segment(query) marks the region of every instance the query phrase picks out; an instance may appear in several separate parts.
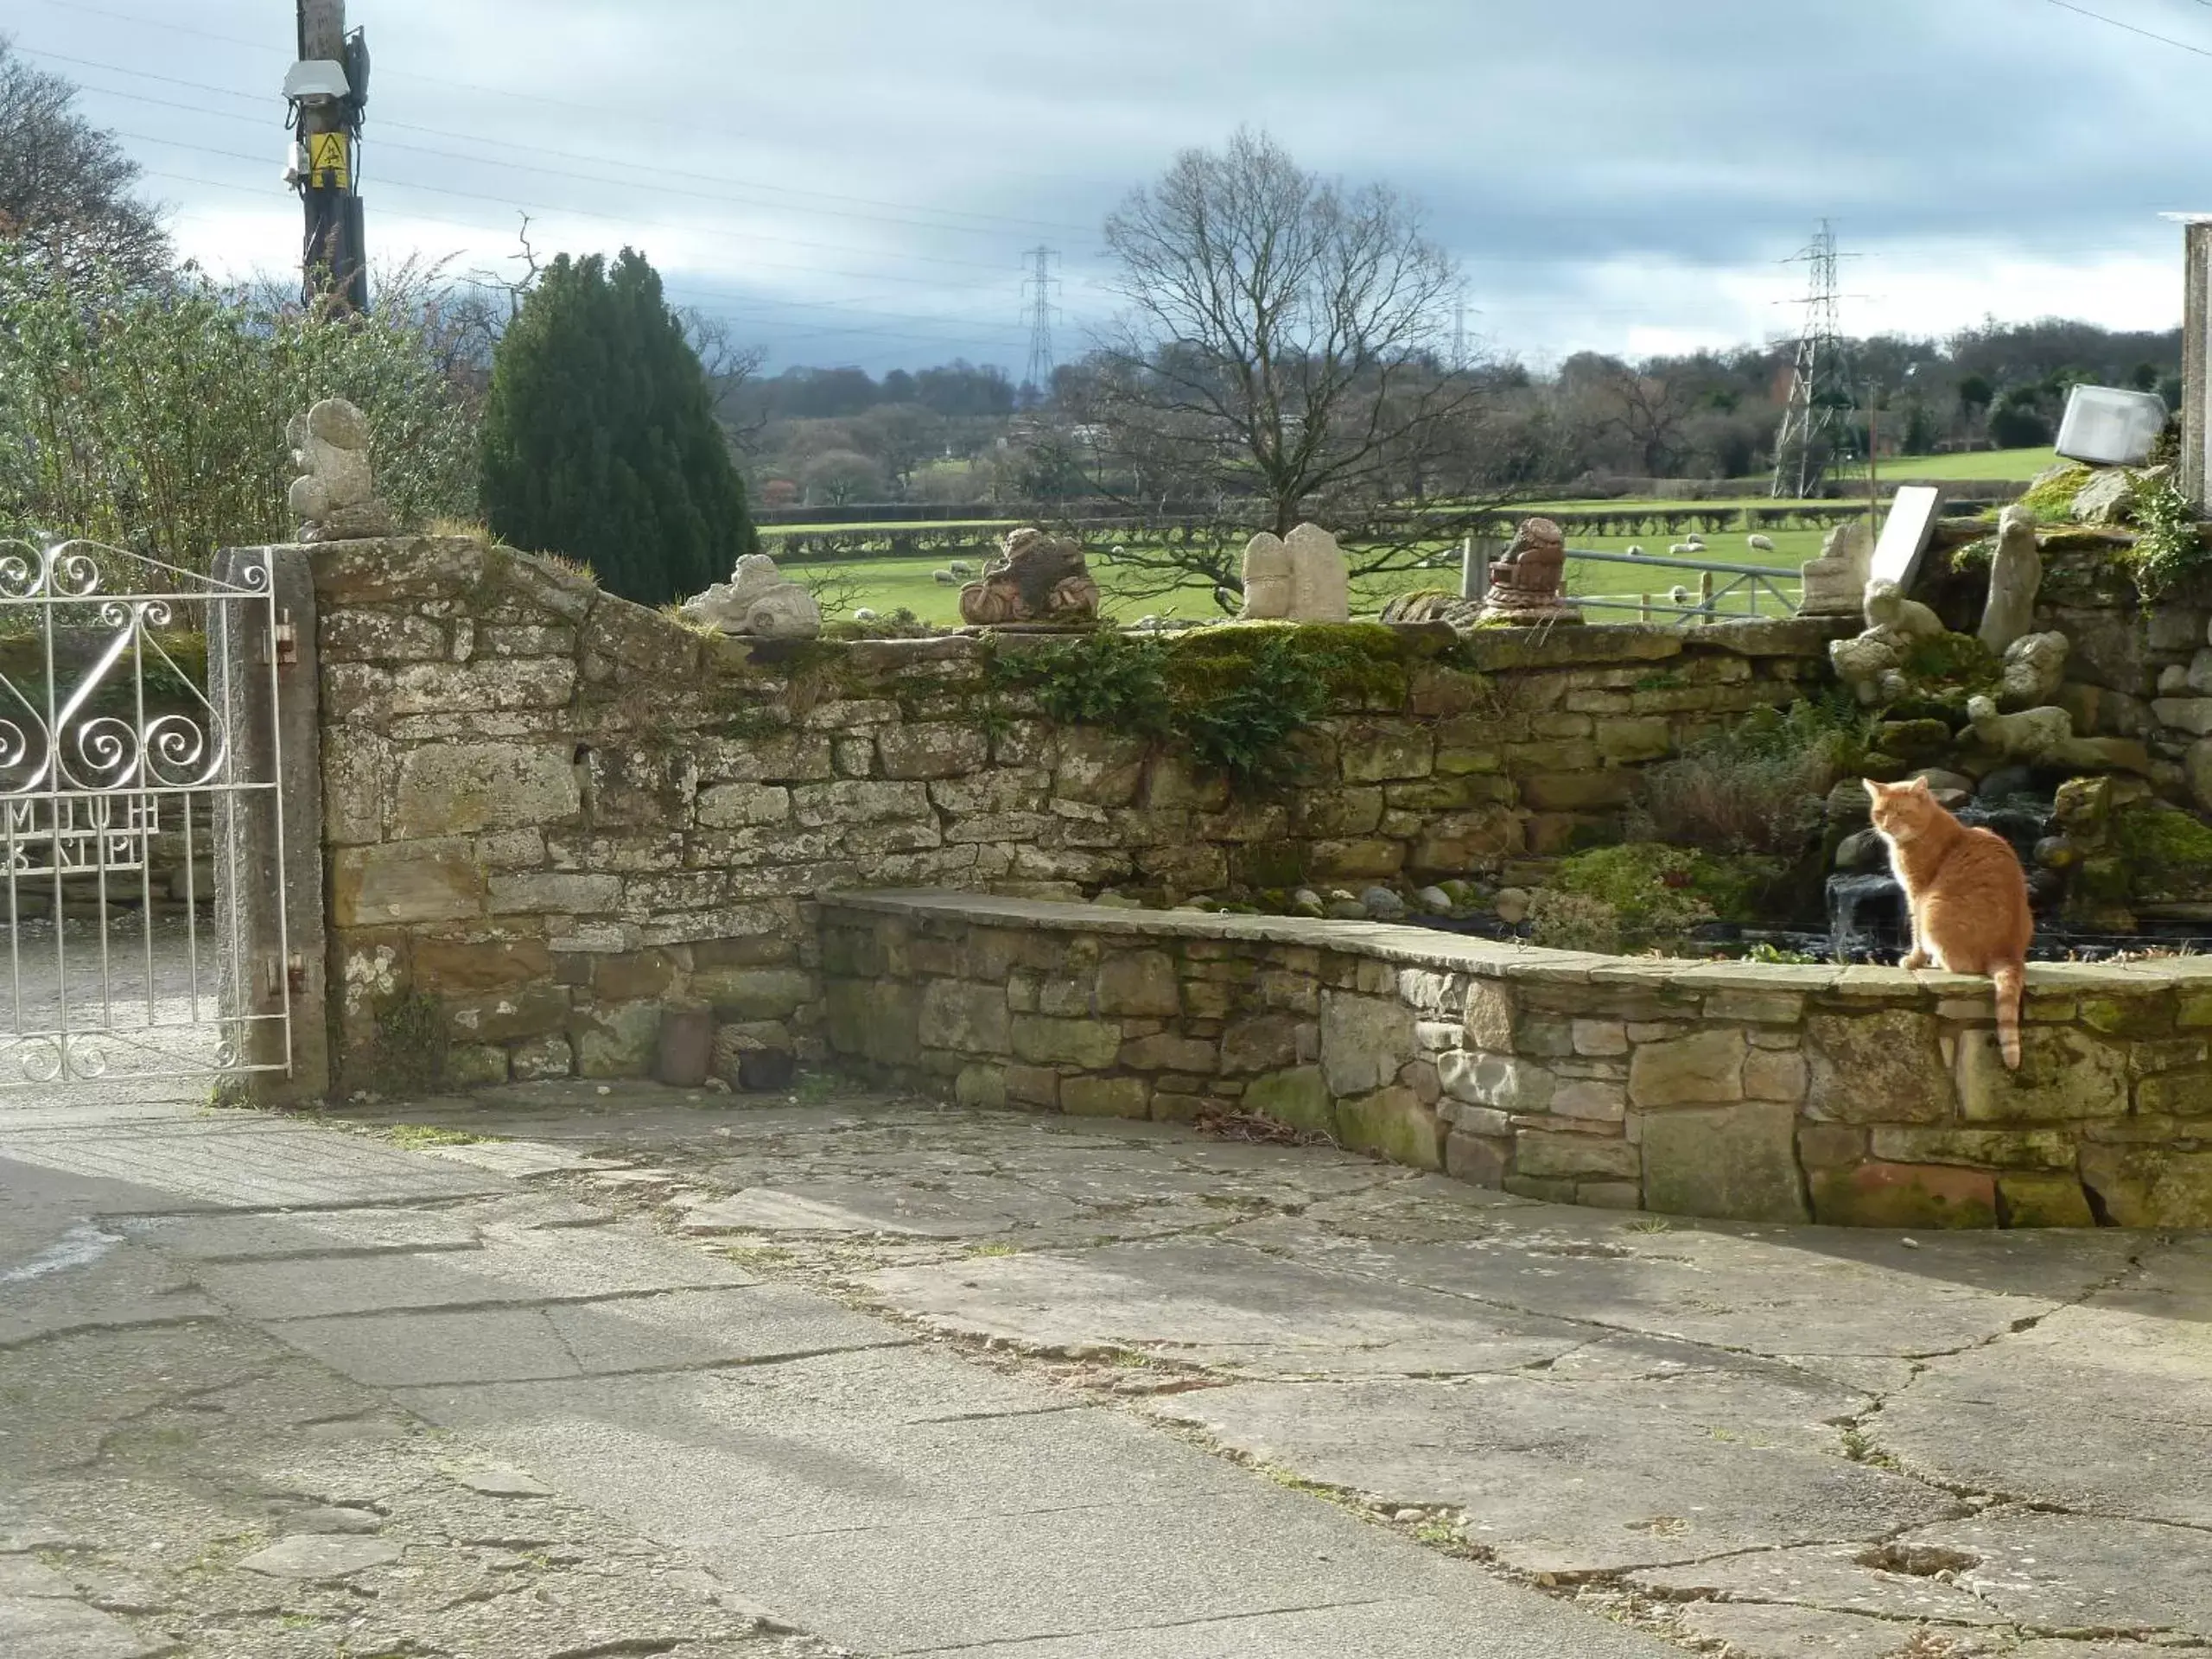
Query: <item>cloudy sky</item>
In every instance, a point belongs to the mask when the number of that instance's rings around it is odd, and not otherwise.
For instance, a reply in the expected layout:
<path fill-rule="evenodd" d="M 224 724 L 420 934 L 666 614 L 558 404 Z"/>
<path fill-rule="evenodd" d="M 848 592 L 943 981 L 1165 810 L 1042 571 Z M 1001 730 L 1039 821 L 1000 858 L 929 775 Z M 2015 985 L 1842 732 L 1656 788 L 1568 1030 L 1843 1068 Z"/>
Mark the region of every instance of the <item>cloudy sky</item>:
<path fill-rule="evenodd" d="M 772 363 L 908 366 L 962 355 L 1021 370 L 1028 348 L 1021 276 L 1026 250 L 1048 245 L 1060 255 L 1058 351 L 1071 356 L 1102 317 L 1100 219 L 1129 187 L 1244 122 L 1268 128 L 1306 166 L 1354 181 L 1385 179 L 1415 196 L 1467 270 L 1471 334 L 1537 363 L 1587 347 L 1632 354 L 1764 338 L 1789 329 L 1803 272 L 1784 263 L 1830 218 L 1846 251 L 1847 327 L 1940 333 L 1982 319 L 2070 315 L 2126 327 L 2167 327 L 2180 319 L 2179 233 L 2159 213 L 2212 207 L 2212 0 L 349 0 L 375 57 L 364 174 L 372 251 L 498 268 L 525 212 L 540 251 L 642 247 L 664 272 L 673 299 L 724 315 Z M 4 28 L 35 60 L 80 83 L 88 115 L 126 135 L 185 250 L 219 271 L 277 270 L 296 259 L 298 210 L 283 187 L 282 76 L 292 55 L 293 0 L 6 0 Z"/>

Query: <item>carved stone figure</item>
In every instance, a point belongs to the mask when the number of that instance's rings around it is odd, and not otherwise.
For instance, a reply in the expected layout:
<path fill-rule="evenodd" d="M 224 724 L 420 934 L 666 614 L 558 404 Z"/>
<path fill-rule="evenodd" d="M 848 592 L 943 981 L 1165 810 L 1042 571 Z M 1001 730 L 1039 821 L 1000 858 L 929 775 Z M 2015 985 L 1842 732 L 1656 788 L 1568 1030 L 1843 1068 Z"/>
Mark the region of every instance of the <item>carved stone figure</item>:
<path fill-rule="evenodd" d="M 2056 631 L 2023 634 L 2005 649 L 1999 701 L 2001 707 L 2014 709 L 2030 709 L 2049 703 L 2061 688 L 2070 646 L 2066 636 Z"/>
<path fill-rule="evenodd" d="M 1350 618 L 1346 562 L 1333 535 L 1314 524 L 1300 524 L 1284 539 L 1265 531 L 1251 539 L 1243 558 L 1244 602 L 1241 614 L 1245 619 L 1342 622 Z"/>
<path fill-rule="evenodd" d="M 1827 536 L 1821 557 L 1804 563 L 1801 569 L 1803 585 L 1799 613 L 1817 616 L 1852 614 L 1861 611 L 1873 552 L 1872 538 L 1866 524 L 1855 522 L 1835 526 Z"/>
<path fill-rule="evenodd" d="M 2056 707 L 2037 708 L 2011 714 L 2000 714 L 1994 701 L 1983 696 L 1969 699 L 1967 709 L 1974 735 L 1984 747 L 2006 760 L 2033 762 L 2058 759 L 2074 737 L 2071 716 L 2066 709 Z"/>
<path fill-rule="evenodd" d="M 2002 656 L 2033 626 L 2034 606 L 2044 571 L 2037 538 L 2037 519 L 2032 511 L 2017 505 L 2006 507 L 2000 516 L 1998 544 L 1991 567 L 1989 593 L 1978 636 L 1992 652 Z"/>
<path fill-rule="evenodd" d="M 1872 707 L 1904 697 L 1910 689 L 1903 671 L 1903 657 L 1898 643 L 1878 629 L 1853 638 L 1830 642 L 1830 660 L 1838 677 L 1851 688 L 1862 706 Z"/>
<path fill-rule="evenodd" d="M 1839 677 L 1852 688 L 1861 703 L 1870 707 L 1893 702 L 1909 694 L 1910 687 L 1904 665 L 1915 641 L 1940 637 L 1947 631 L 1928 606 L 1904 598 L 1896 582 L 1877 579 L 1866 583 L 1862 602 L 1867 629 L 1856 638 L 1831 642 L 1830 660 Z"/>
<path fill-rule="evenodd" d="M 375 497 L 368 426 L 359 410 L 342 398 L 323 399 L 287 424 L 286 435 L 294 464 L 302 474 L 292 481 L 287 499 L 299 526 L 299 540 L 311 543 L 375 537 L 391 534 L 396 525 L 389 506 Z"/>
<path fill-rule="evenodd" d="M 1491 567 L 1490 588 L 1484 601 L 1482 617 L 1484 621 L 1523 625 L 1562 621 L 1578 623 L 1582 620 L 1580 610 L 1565 601 L 1560 593 L 1566 555 L 1564 535 L 1558 524 L 1548 518 L 1533 518 L 1523 523 L 1503 556 Z"/>
<path fill-rule="evenodd" d="M 1099 588 L 1090 573 L 1079 543 L 1054 537 L 1034 527 L 1013 531 L 1006 538 L 1001 556 L 986 566 L 982 581 L 964 586 L 960 595 L 960 614 L 970 625 L 1018 623 L 1087 623 L 1096 619 L 1100 599 Z"/>
<path fill-rule="evenodd" d="M 1868 582 L 1864 594 L 1864 613 L 1870 632 L 1886 632 L 1905 645 L 1917 639 L 1938 638 L 1947 632 L 1934 611 L 1925 605 L 1904 597 L 1897 582 L 1879 579 Z"/>
<path fill-rule="evenodd" d="M 693 622 L 715 626 L 727 633 L 763 638 L 812 638 L 820 632 L 822 620 L 817 601 L 804 586 L 782 577 L 769 556 L 755 554 L 741 556 L 728 583 L 717 583 L 682 606 L 682 614 Z"/>

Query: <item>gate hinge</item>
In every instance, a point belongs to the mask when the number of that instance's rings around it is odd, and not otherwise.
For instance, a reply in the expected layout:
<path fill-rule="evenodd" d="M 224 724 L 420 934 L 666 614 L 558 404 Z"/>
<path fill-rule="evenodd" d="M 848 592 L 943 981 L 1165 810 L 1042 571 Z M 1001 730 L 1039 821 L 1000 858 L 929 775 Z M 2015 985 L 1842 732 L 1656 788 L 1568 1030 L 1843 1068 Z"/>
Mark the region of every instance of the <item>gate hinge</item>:
<path fill-rule="evenodd" d="M 298 658 L 298 643 L 296 629 L 289 611 L 279 613 L 274 624 L 274 640 L 275 660 L 278 666 L 297 665 Z"/>
<path fill-rule="evenodd" d="M 307 966 L 303 956 L 295 953 L 289 959 L 286 969 L 286 986 L 289 996 L 295 998 L 304 996 L 307 991 Z"/>

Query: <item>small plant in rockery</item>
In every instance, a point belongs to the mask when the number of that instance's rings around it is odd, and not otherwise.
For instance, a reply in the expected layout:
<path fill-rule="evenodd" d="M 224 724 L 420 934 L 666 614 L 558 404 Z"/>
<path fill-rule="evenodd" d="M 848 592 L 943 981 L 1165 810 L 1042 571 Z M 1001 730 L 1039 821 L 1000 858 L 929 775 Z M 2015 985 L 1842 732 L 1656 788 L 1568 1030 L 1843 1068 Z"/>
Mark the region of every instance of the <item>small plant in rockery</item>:
<path fill-rule="evenodd" d="M 2034 483 L 2021 499 L 2021 503 L 2045 523 L 2070 520 L 2075 500 L 2094 475 L 2094 469 L 2084 464 L 2053 469 L 2048 475 Z"/>
<path fill-rule="evenodd" d="M 2134 512 L 2139 532 L 2135 543 L 2117 556 L 2128 569 L 2145 602 L 2153 605 L 2212 569 L 2212 549 L 2208 549 L 2196 509 L 2178 487 L 2169 482 L 2139 489 Z"/>
<path fill-rule="evenodd" d="M 982 676 L 988 703 L 1009 692 L 1030 696 L 1043 715 L 1059 723 L 1090 725 L 1179 747 L 1201 766 L 1226 773 L 1241 785 L 1266 786 L 1286 782 L 1304 763 L 1298 738 L 1334 708 L 1395 707 L 1406 696 L 1410 674 L 1397 637 L 1376 626 L 1353 625 L 1205 630 L 1178 636 L 1131 636 L 1104 629 L 1070 640 L 1020 645 L 995 643 L 986 646 Z"/>
<path fill-rule="evenodd" d="M 1783 872 L 1781 861 L 1749 855 L 1720 855 L 1655 842 L 1631 842 L 1585 852 L 1563 861 L 1547 891 L 1601 906 L 1612 919 L 1616 938 L 1635 948 L 1682 949 L 1695 929 L 1714 921 L 1743 921 L 1756 914 Z M 1536 931 L 1541 944 L 1545 931 L 1540 920 Z"/>
<path fill-rule="evenodd" d="M 1618 951 L 1622 941 L 1620 918 L 1611 906 L 1599 898 L 1553 887 L 1542 887 L 1530 894 L 1528 915 L 1532 941 L 1550 949 L 1611 954 Z"/>
<path fill-rule="evenodd" d="M 1248 659 L 1246 672 L 1209 695 L 1183 702 L 1174 709 L 1173 725 L 1199 763 L 1254 781 L 1280 781 L 1297 770 L 1300 758 L 1290 741 L 1326 712 L 1331 693 L 1329 682 L 1293 648 L 1293 636 L 1285 632 L 1264 642 Z"/>
<path fill-rule="evenodd" d="M 1954 548 L 1948 553 L 1948 563 L 1954 571 L 1986 571 L 1993 565 L 1997 548 L 1997 537 L 1990 535 Z"/>
<path fill-rule="evenodd" d="M 1730 855 L 1796 856 L 1821 828 L 1823 798 L 1839 779 L 1857 768 L 1866 754 L 1870 728 L 1866 716 L 1843 699 L 1831 699 L 1753 711 L 1730 728 L 1690 747 L 1679 759 L 1647 769 L 1630 822 L 1630 838 Z"/>

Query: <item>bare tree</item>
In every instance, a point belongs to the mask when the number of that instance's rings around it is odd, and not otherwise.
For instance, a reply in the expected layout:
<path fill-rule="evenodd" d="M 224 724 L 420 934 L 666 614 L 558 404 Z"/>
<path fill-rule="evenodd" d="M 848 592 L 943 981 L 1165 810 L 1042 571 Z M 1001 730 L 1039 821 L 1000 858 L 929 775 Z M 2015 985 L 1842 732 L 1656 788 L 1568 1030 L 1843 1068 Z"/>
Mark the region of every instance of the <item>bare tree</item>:
<path fill-rule="evenodd" d="M 1356 540 L 1355 575 L 1409 568 L 1502 499 L 1481 442 L 1484 378 L 1443 363 L 1439 351 L 1459 284 L 1455 263 L 1426 235 L 1419 210 L 1384 185 L 1349 190 L 1304 170 L 1269 137 L 1243 130 L 1221 151 L 1186 150 L 1156 185 L 1135 192 L 1105 225 L 1125 313 L 1083 372 L 1067 380 L 1067 445 L 1104 492 L 1159 515 L 1164 537 L 1135 536 L 1118 562 L 1135 568 L 1124 583 L 1205 575 L 1233 597 L 1240 537 L 1262 527 L 1285 534 L 1303 518 L 1320 518 Z"/>
<path fill-rule="evenodd" d="M 677 312 L 686 340 L 700 360 L 713 397 L 715 411 L 734 448 L 742 454 L 753 452 L 769 420 L 766 410 L 743 397 L 744 389 L 754 380 L 767 357 L 764 346 L 738 345 L 734 342 L 728 319 L 688 307 Z"/>
<path fill-rule="evenodd" d="M 27 63 L 6 37 L 0 37 L 0 239 L 15 241 L 35 264 L 74 286 L 81 286 L 101 268 L 130 283 L 151 283 L 169 270 L 173 252 L 156 210 L 131 194 L 142 171 L 111 135 L 92 125 L 76 111 L 77 89 L 68 79 Z"/>
<path fill-rule="evenodd" d="M 1669 476 L 1678 467 L 1683 427 L 1694 409 L 1689 390 L 1679 378 L 1624 367 L 1610 379 L 1605 390 L 1613 406 L 1611 421 L 1637 452 L 1648 476 Z"/>

